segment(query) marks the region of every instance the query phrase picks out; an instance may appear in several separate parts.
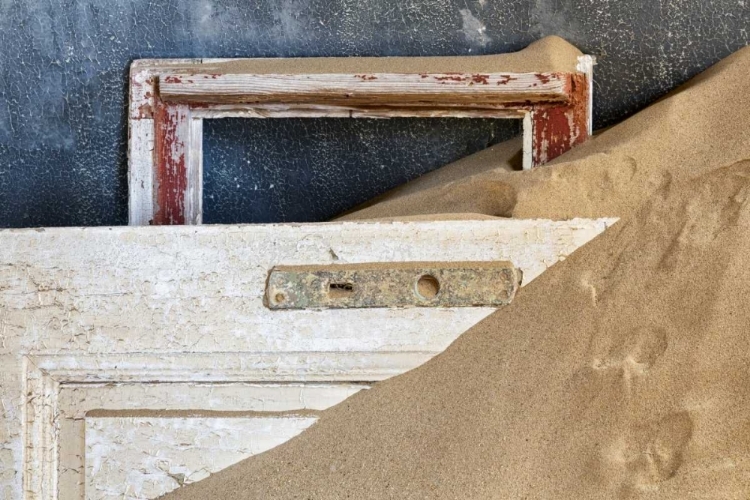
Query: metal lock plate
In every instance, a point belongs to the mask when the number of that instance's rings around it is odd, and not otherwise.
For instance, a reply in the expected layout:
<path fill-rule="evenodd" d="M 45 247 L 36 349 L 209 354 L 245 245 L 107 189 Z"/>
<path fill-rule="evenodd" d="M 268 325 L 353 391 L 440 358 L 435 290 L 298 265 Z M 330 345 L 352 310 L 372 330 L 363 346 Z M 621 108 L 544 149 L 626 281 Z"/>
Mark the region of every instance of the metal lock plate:
<path fill-rule="evenodd" d="M 375 263 L 317 266 L 277 266 L 270 271 L 267 283 L 265 301 L 267 307 L 273 310 L 345 308 L 452 307 L 497 307 L 509 304 L 520 286 L 523 274 L 509 262 L 409 262 L 405 263 Z"/>

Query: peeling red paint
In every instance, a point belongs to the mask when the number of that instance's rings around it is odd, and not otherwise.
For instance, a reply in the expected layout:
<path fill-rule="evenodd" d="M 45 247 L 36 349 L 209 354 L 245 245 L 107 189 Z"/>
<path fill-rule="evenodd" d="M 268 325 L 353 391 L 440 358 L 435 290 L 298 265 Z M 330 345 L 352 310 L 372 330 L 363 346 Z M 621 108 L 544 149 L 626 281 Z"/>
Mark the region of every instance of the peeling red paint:
<path fill-rule="evenodd" d="M 473 74 L 471 77 L 473 83 L 481 84 L 485 85 L 489 84 L 489 75 L 483 74 Z"/>
<path fill-rule="evenodd" d="M 497 85 L 506 85 L 511 81 L 519 80 L 518 79 L 518 78 L 510 76 L 511 75 L 501 75 L 500 79 L 498 80 Z M 536 84 L 533 85 L 536 86 Z"/>
<path fill-rule="evenodd" d="M 569 75 L 565 88 L 569 91 L 570 103 L 565 106 L 535 107 L 533 113 L 533 141 L 532 162 L 533 166 L 538 166 L 551 161 L 576 146 L 584 142 L 589 138 L 588 127 L 588 106 L 589 100 L 587 78 L 584 74 Z"/>
<path fill-rule="evenodd" d="M 552 78 L 552 76 L 548 74 L 540 73 L 536 73 L 535 76 L 542 84 L 546 84 L 550 82 Z"/>
<path fill-rule="evenodd" d="M 443 76 L 434 76 L 435 80 L 445 83 L 447 81 L 454 81 L 461 82 L 466 81 L 470 78 L 467 76 L 462 76 L 456 73 L 447 73 Z"/>
<path fill-rule="evenodd" d="M 164 82 L 167 83 L 174 84 L 178 83 L 182 83 L 182 79 L 180 77 L 172 75 L 167 75 L 169 76 L 164 77 Z"/>
<path fill-rule="evenodd" d="M 432 75 L 434 79 L 440 82 L 454 81 L 459 82 L 468 82 L 471 84 L 481 84 L 486 85 L 490 84 L 490 74 L 474 74 L 452 73 L 445 73 L 441 75 Z M 517 80 L 517 78 L 512 77 L 509 75 L 505 75 L 496 83 L 499 85 L 504 85 L 513 80 Z M 431 75 L 426 74 L 422 74 L 421 77 L 426 78 Z"/>
<path fill-rule="evenodd" d="M 153 110 L 152 106 L 148 103 L 140 105 L 138 108 L 137 115 L 137 119 L 152 118 L 153 116 Z"/>
<path fill-rule="evenodd" d="M 534 165 L 545 164 L 570 149 L 571 136 L 572 132 L 570 126 L 567 115 L 568 107 L 560 107 L 556 108 L 551 108 L 534 112 Z"/>
<path fill-rule="evenodd" d="M 154 154 L 155 166 L 155 213 L 152 223 L 156 225 L 179 225 L 185 223 L 184 208 L 184 198 L 187 187 L 187 179 L 185 147 L 185 142 L 180 133 L 188 119 L 189 111 L 187 106 L 181 105 L 170 105 L 157 100 L 154 112 L 155 132 Z"/>

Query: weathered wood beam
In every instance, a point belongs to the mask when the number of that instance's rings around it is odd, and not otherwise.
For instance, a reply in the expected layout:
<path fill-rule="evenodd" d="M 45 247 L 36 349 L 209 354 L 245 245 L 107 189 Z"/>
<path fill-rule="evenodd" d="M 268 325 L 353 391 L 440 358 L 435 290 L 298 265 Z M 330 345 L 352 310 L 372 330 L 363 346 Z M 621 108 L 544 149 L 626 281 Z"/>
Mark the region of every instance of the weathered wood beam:
<path fill-rule="evenodd" d="M 191 110 L 193 118 L 209 119 L 230 118 L 253 118 L 257 119 L 272 118 L 377 118 L 381 119 L 398 118 L 464 118 L 523 119 L 529 112 L 523 108 L 516 109 L 501 105 L 475 107 L 471 106 L 453 107 L 438 106 L 432 107 L 407 106 L 401 107 L 375 106 L 333 105 L 309 104 L 258 104 L 240 103 L 238 104 L 220 104 L 208 106 L 192 105 Z"/>
<path fill-rule="evenodd" d="M 303 103 L 399 107 L 408 106 L 430 106 L 449 107 L 512 104 L 518 106 L 540 103 L 567 103 L 570 74 L 561 73 L 517 74 L 494 73 L 482 74 L 359 74 L 258 75 L 250 74 L 184 74 L 175 73 L 159 76 L 159 94 L 164 101 L 176 103 L 204 104 L 259 103 Z"/>

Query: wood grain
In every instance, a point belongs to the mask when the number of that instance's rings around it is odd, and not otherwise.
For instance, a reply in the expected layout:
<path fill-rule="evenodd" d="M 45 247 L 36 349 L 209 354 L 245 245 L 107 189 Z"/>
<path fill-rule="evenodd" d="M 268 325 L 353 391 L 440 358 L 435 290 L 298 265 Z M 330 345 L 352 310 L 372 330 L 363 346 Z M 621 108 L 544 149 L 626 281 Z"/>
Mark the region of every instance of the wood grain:
<path fill-rule="evenodd" d="M 532 73 L 516 74 L 495 73 L 483 74 L 369 74 L 365 75 L 337 74 L 282 75 L 270 74 L 259 75 L 247 74 L 177 74 L 162 75 L 159 79 L 159 95 L 165 101 L 175 103 L 207 104 L 255 103 L 296 104 L 307 103 L 337 105 L 355 105 L 401 107 L 406 106 L 435 106 L 528 105 L 538 103 L 567 103 L 569 99 L 567 89 L 570 74 L 560 73 L 536 74 Z"/>

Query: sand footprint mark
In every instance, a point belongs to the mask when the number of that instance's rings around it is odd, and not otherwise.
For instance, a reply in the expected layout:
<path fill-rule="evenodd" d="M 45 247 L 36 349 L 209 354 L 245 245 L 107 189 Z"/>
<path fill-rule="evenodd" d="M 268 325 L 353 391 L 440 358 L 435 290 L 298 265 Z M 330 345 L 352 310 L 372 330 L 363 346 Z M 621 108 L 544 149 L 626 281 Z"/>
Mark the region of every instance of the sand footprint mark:
<path fill-rule="evenodd" d="M 628 392 L 634 378 L 643 375 L 654 366 L 658 358 L 662 356 L 668 347 L 666 331 L 659 327 L 640 327 L 635 329 L 615 342 L 605 357 L 595 359 L 593 363 L 594 370 L 599 371 L 618 370 L 622 377 Z"/>
<path fill-rule="evenodd" d="M 634 488 L 642 491 L 657 490 L 659 484 L 672 478 L 682 464 L 684 451 L 693 434 L 693 421 L 687 411 L 670 414 L 659 420 L 633 426 L 617 441 L 610 451 L 609 459 L 619 467 L 624 474 L 622 481 L 623 494 Z"/>

